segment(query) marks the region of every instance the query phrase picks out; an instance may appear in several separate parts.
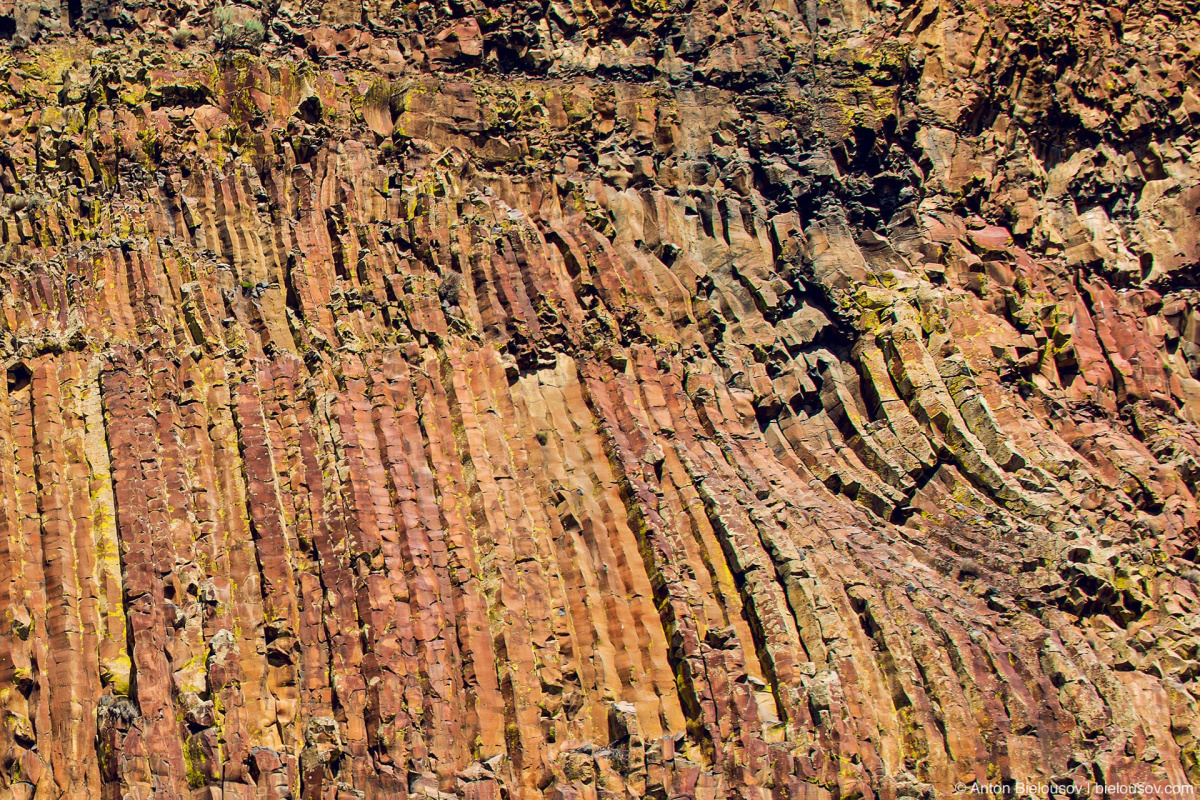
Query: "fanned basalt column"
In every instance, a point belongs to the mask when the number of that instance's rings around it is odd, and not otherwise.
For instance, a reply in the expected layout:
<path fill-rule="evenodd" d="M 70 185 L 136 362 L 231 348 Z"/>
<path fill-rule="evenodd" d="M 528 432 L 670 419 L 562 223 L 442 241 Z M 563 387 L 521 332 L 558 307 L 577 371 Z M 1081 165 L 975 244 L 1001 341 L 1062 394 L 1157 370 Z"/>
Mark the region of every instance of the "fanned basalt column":
<path fill-rule="evenodd" d="M 0 401 L 0 798 L 251 800 L 937 799 L 965 784 L 1200 786 L 1200 137 L 1200 7 L 1184 2 L 986 4 L 975 0 L 662 2 L 130 2 L 0 0 Z"/>

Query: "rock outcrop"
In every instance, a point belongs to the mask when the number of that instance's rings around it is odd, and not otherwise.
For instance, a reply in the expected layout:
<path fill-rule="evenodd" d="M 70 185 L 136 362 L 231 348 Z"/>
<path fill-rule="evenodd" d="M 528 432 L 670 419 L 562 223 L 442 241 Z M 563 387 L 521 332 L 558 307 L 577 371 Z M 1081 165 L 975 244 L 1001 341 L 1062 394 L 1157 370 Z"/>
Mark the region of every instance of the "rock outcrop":
<path fill-rule="evenodd" d="M 947 798 L 960 785 L 1200 785 L 1200 218 L 1200 6 L 1175 0 L 986 2 L 980 0 L 592 2 L 320 0 L 230 3 L 0 0 L 0 356 L 0 797 L 225 800 L 731 798 Z"/>

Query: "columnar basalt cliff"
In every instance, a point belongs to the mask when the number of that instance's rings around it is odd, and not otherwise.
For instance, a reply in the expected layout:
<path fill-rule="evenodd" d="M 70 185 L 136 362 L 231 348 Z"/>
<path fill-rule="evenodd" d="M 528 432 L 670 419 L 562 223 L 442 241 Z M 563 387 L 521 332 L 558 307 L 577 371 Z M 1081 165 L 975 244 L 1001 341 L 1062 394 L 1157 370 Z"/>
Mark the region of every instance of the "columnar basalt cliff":
<path fill-rule="evenodd" d="M 448 0 L 264 0 L 264 4 L 175 0 L 0 0 L 0 356 L 0 797 L 229 800 L 426 798 L 475 800 L 943 798 L 959 784 L 1200 785 L 1200 219 L 1200 8 L 1194 0 L 844 0 Z"/>

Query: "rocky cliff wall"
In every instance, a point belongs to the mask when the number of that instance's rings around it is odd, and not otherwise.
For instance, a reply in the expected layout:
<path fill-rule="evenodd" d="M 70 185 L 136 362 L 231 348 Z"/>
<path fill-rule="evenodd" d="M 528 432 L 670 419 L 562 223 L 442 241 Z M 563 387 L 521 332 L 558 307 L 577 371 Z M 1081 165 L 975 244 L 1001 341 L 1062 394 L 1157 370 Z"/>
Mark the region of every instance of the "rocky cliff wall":
<path fill-rule="evenodd" d="M 1200 472 L 1200 140 L 1200 34 L 1195 1 L 1082 2 L 633 0 L 276 3 L 0 1 L 0 346 L 7 372 L 0 399 L 0 796 L 18 798 L 689 798 L 947 798 L 958 783 L 1200 784 L 1200 574 L 1195 493 Z"/>

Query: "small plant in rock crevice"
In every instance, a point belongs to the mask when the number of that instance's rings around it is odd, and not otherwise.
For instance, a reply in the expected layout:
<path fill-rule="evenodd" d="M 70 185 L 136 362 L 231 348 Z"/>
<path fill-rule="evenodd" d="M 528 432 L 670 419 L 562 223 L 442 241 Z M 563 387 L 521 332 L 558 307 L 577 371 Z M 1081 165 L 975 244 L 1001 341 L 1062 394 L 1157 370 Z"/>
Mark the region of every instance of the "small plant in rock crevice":
<path fill-rule="evenodd" d="M 235 5 L 224 5 L 213 10 L 213 43 L 217 50 L 252 49 L 261 45 L 265 38 L 265 28 L 256 11 L 247 7 Z"/>

